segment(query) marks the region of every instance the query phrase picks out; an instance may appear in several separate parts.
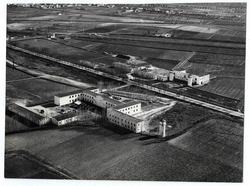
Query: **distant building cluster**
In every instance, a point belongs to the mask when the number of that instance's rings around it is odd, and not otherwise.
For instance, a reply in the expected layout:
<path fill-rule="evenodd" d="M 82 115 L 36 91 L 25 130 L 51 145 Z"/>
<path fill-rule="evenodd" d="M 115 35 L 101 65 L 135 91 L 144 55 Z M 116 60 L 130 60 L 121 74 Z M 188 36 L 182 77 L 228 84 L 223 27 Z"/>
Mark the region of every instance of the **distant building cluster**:
<path fill-rule="evenodd" d="M 132 74 L 127 77 L 130 79 L 134 79 L 133 76 L 139 77 L 143 79 L 156 79 L 160 81 L 174 81 L 175 79 L 187 82 L 188 87 L 189 86 L 198 85 L 203 85 L 209 83 L 210 79 L 210 75 L 208 74 L 195 74 L 187 73 L 186 70 L 179 69 L 173 70 L 169 70 L 155 67 L 148 63 L 144 61 L 138 60 L 129 60 L 127 61 L 129 62 L 125 63 L 116 62 L 112 64 L 115 68 L 122 69 L 125 71 L 127 71 Z"/>

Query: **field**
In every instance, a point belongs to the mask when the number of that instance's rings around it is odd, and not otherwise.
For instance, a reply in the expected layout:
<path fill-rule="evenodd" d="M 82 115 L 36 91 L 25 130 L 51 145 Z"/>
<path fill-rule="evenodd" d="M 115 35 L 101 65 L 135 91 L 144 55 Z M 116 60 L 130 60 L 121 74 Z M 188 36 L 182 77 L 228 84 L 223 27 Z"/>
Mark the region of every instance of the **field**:
<path fill-rule="evenodd" d="M 64 66 L 50 61 L 35 57 L 34 56 L 11 50 L 7 50 L 11 57 L 12 57 L 21 65 L 28 68 L 31 67 L 47 74 L 61 76 L 61 77 L 65 77 L 71 79 L 85 83 L 86 83 L 91 86 L 95 86 L 99 87 L 100 82 L 102 82 L 102 84 L 103 88 L 110 87 L 114 87 L 123 85 L 123 83 L 116 81 L 100 76 L 84 71 L 72 68 L 68 68 Z M 12 76 L 13 73 L 9 73 L 9 76 Z"/>
<path fill-rule="evenodd" d="M 197 42 L 198 44 L 189 44 L 189 40 L 182 40 L 182 43 L 178 42 L 177 43 L 163 42 L 147 41 L 147 39 L 141 40 L 143 39 L 137 40 L 134 36 L 133 40 L 130 36 L 128 37 L 117 37 L 111 36 L 113 37 L 108 37 L 100 39 L 92 38 L 85 38 L 85 40 L 106 43 L 114 45 L 122 45 L 130 48 L 131 47 L 139 47 L 143 46 L 144 48 L 148 48 L 151 50 L 173 50 L 191 52 L 193 51 L 198 52 L 210 53 L 219 54 L 224 54 L 229 55 L 227 54 L 243 56 L 245 55 L 245 48 L 241 48 L 237 49 L 233 47 L 229 48 L 227 46 L 219 47 L 214 47 L 214 44 L 210 46 L 209 44 L 208 46 L 199 44 L 199 41 Z"/>
<path fill-rule="evenodd" d="M 33 179 L 37 178 L 44 179 L 66 179 L 69 178 L 59 174 L 54 170 L 48 169 L 46 166 L 48 165 L 45 165 L 40 162 L 34 161 L 33 156 L 26 152 L 19 151 L 19 152 L 14 153 L 16 152 L 6 154 L 5 159 L 5 178 L 28 178 Z"/>
<path fill-rule="evenodd" d="M 12 68 L 12 67 L 7 66 L 6 69 L 6 81 L 20 80 L 21 79 L 31 78 L 34 77 L 30 75 L 17 70 Z"/>
<path fill-rule="evenodd" d="M 124 134 L 117 134 L 104 128 L 74 127 L 65 127 L 48 130 L 44 130 L 22 133 L 6 135 L 6 152 L 16 150 L 27 150 L 43 159 L 47 162 L 68 172 L 79 179 L 130 180 L 171 181 L 229 181 L 238 182 L 242 181 L 242 167 L 240 163 L 238 167 L 232 166 L 232 162 L 226 159 L 222 162 L 218 161 L 220 157 L 213 152 L 208 150 L 206 154 L 196 155 L 193 152 L 200 149 L 185 149 L 167 141 L 159 143 L 158 139 L 152 138 L 146 139 L 142 136 L 130 133 Z M 232 146 L 238 147 L 237 151 L 230 151 L 232 147 L 225 144 L 216 142 L 217 147 L 231 154 L 223 154 L 233 157 L 242 159 L 242 146 L 232 142 Z M 212 133 L 208 135 L 215 138 L 220 134 Z M 230 143 L 235 138 L 224 138 Z M 219 127 L 224 124 L 213 122 Z M 208 146 L 209 142 L 204 141 L 204 146 Z M 239 128 L 235 124 L 234 128 Z M 237 130 L 241 131 L 242 127 Z M 204 130 L 200 127 L 199 130 Z"/>
<path fill-rule="evenodd" d="M 91 60 L 92 63 L 96 61 L 92 59 L 99 58 L 106 58 L 102 60 L 101 59 L 101 63 L 108 64 L 110 65 L 114 61 L 113 58 L 108 56 L 96 53 L 86 51 L 86 50 L 81 49 L 70 46 L 60 43 L 51 41 L 44 39 L 35 39 L 33 40 L 25 40 L 17 42 L 17 46 L 36 52 L 43 54 L 63 60 L 68 61 L 73 63 L 77 63 L 81 60 Z M 97 63 L 99 63 L 100 62 L 95 62 Z"/>
<path fill-rule="evenodd" d="M 7 100 L 11 99 L 12 100 L 20 99 L 25 100 L 26 100 L 26 103 L 33 104 L 49 101 L 53 100 L 55 94 L 71 91 L 76 90 L 77 90 L 77 88 L 57 83 L 42 79 L 36 78 L 38 79 L 24 79 L 20 81 L 11 81 L 7 82 L 6 86 L 6 90 Z M 15 74 L 15 71 L 11 72 Z M 21 74 L 20 70 L 19 72 L 18 70 L 19 74 Z"/>
<path fill-rule="evenodd" d="M 170 60 L 155 58 L 147 58 L 149 59 L 145 60 L 146 61 L 152 65 L 156 67 L 166 69 L 171 70 L 180 62 L 178 61 Z"/>
<path fill-rule="evenodd" d="M 181 136 L 178 137 L 169 141 L 170 144 L 174 145 L 179 148 L 183 149 L 183 150 L 191 152 L 201 156 L 206 156 L 215 160 L 223 163 L 228 162 L 230 166 L 231 166 L 242 171 L 243 165 L 243 154 L 242 150 L 243 144 L 243 127 L 236 122 L 225 119 L 213 119 L 203 122 L 196 126 L 191 130 Z M 223 146 L 223 148 L 220 147 Z"/>
<path fill-rule="evenodd" d="M 242 100 L 244 96 L 245 84 L 245 79 L 243 78 L 238 79 L 234 78 L 216 78 L 218 79 L 213 79 L 209 84 L 199 88 L 199 89 L 203 90 L 217 94 L 227 96 L 238 100 Z"/>
<path fill-rule="evenodd" d="M 113 32 L 124 29 L 128 27 L 128 25 L 118 24 L 110 24 L 112 25 L 103 26 L 94 28 L 94 29 L 87 30 L 84 32 L 89 33 L 108 33 Z"/>
<path fill-rule="evenodd" d="M 17 121 L 16 118 L 8 117 L 10 116 L 5 115 L 5 133 L 6 133 L 23 130 L 28 129 L 30 129 L 27 126 Z"/>

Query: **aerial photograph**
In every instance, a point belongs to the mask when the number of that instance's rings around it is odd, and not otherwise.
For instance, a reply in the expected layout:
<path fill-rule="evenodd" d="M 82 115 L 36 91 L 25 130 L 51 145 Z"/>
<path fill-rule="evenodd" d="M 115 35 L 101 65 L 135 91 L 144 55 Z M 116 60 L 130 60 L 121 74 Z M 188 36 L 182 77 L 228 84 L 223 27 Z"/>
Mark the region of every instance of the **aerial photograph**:
<path fill-rule="evenodd" d="M 240 183 L 244 182 L 243 171 L 244 114 L 245 86 L 246 31 L 246 14 L 247 2 L 203 3 L 110 4 L 32 3 L 6 4 L 6 82 L 4 149 L 4 179 L 14 179 L 110 180 L 131 181 L 186 182 L 231 182 Z"/>

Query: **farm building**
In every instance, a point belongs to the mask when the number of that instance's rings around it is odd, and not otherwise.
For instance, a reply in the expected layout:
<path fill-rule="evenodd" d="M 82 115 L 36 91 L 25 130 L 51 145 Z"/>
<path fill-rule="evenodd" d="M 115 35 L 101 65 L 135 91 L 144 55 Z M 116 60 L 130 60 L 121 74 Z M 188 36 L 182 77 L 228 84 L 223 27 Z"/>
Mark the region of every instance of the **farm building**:
<path fill-rule="evenodd" d="M 137 101 L 134 101 L 130 102 L 123 104 L 118 105 L 112 108 L 114 109 L 125 114 L 131 115 L 141 112 L 141 102 Z"/>
<path fill-rule="evenodd" d="M 136 133 L 139 133 L 144 130 L 144 121 L 136 118 L 132 116 L 126 114 L 112 108 L 109 108 L 107 111 L 107 119 L 111 122 L 115 124 L 130 130 Z"/>
<path fill-rule="evenodd" d="M 68 92 L 66 93 L 62 93 L 54 96 L 54 104 L 61 106 L 73 103 L 82 99 L 83 97 L 83 90 L 77 90 L 75 91 Z M 88 90 L 95 93 L 99 92 L 99 89 L 98 89 L 94 87 L 90 87 L 84 90 Z"/>
<path fill-rule="evenodd" d="M 186 81 L 188 84 L 188 86 L 192 86 L 194 84 L 201 85 L 209 83 L 210 79 L 210 75 L 209 74 L 207 75 L 197 75 L 191 74 L 186 72 L 186 70 L 182 70 L 178 71 L 179 70 L 173 70 L 175 71 L 170 71 L 169 78 L 170 81 L 173 81 L 175 78 L 179 80 Z"/>
<path fill-rule="evenodd" d="M 41 126 L 41 125 L 45 125 L 45 124 L 49 123 L 50 119 L 51 118 L 45 117 L 44 117 L 23 107 L 16 104 L 12 104 L 8 106 L 7 109 L 12 112 L 32 122 Z"/>
<path fill-rule="evenodd" d="M 57 125 L 58 126 L 64 125 L 78 120 L 78 117 L 76 112 L 69 112 L 71 113 L 61 114 L 56 116 L 52 118 L 52 123 Z"/>

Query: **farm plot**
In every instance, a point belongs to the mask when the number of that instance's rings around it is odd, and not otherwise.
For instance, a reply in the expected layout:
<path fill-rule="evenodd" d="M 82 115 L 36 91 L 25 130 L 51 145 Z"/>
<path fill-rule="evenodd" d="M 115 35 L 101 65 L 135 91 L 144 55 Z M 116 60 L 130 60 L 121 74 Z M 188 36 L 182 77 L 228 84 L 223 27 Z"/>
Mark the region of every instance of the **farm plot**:
<path fill-rule="evenodd" d="M 210 76 L 232 76 L 241 77 L 245 77 L 245 67 L 243 66 L 235 66 L 211 64 L 201 63 L 197 63 L 187 62 L 181 67 L 185 69 L 186 69 L 188 73 L 197 74 L 197 75 L 201 74 L 210 74 Z"/>
<path fill-rule="evenodd" d="M 243 78 L 239 79 L 233 78 L 226 77 L 228 78 L 218 78 L 211 80 L 209 84 L 206 85 L 199 88 L 199 89 L 203 90 L 217 94 L 235 99 L 240 100 L 244 97 L 244 91 L 245 87 L 244 82 L 245 84 L 245 79 Z"/>
<path fill-rule="evenodd" d="M 51 56 L 56 58 L 72 62 L 82 60 L 87 60 L 93 58 L 100 57 L 104 56 L 103 55 L 90 52 L 77 48 L 69 46 L 59 43 L 50 41 L 43 39 L 36 39 L 32 40 L 26 40 L 17 42 L 17 46 L 36 52 Z"/>
<path fill-rule="evenodd" d="M 176 30 L 172 30 L 173 36 L 173 37 L 180 38 L 191 38 L 199 33 L 199 32 L 188 31 Z"/>
<path fill-rule="evenodd" d="M 161 59 L 173 60 L 180 61 L 184 60 L 192 54 L 192 52 L 177 51 L 171 50 L 167 50 L 165 53 L 157 57 Z"/>
<path fill-rule="evenodd" d="M 21 65 L 28 68 L 31 66 L 31 67 L 47 74 L 59 76 L 64 77 L 75 80 L 81 82 L 89 84 L 89 86 L 95 86 L 99 87 L 100 85 L 99 84 L 101 83 L 103 88 L 110 87 L 114 87 L 123 85 L 124 83 L 107 78 L 106 78 L 102 76 L 96 75 L 92 73 L 73 68 L 69 68 L 65 66 L 40 58 L 35 57 L 31 55 L 15 51 L 8 49 L 9 54 Z"/>
<path fill-rule="evenodd" d="M 156 58 L 162 54 L 162 53 L 166 51 L 162 49 L 157 49 L 145 48 L 138 46 L 128 46 L 116 44 L 103 44 L 92 49 L 99 52 L 105 52 L 103 51 L 110 53 L 119 54 L 123 54 L 135 56 L 147 57 Z"/>
<path fill-rule="evenodd" d="M 225 119 L 211 119 L 201 123 L 183 135 L 169 141 L 169 144 L 171 144 L 178 148 L 182 149 L 189 152 L 199 155 L 203 157 L 207 157 L 227 164 L 231 167 L 233 167 L 241 171 L 243 170 L 243 127 L 237 122 Z"/>
<path fill-rule="evenodd" d="M 118 30 L 125 29 L 129 27 L 129 25 L 119 24 L 115 24 L 111 25 L 103 26 L 88 30 L 84 31 L 87 33 L 106 33 L 113 32 Z"/>
<path fill-rule="evenodd" d="M 27 80 L 27 82 L 22 81 L 8 82 L 6 86 L 6 94 L 7 98 L 16 99 L 23 99 L 23 100 L 27 99 L 29 103 L 29 104 L 33 104 L 40 103 L 45 101 L 49 101 L 53 100 L 54 95 L 61 93 L 66 92 L 77 90 L 77 88 L 57 83 L 41 79 L 34 79 L 30 80 Z"/>
<path fill-rule="evenodd" d="M 246 38 L 245 37 L 233 36 L 224 35 L 218 34 L 216 34 L 210 38 L 210 40 L 225 41 L 240 42 L 245 42 L 246 40 Z"/>
<path fill-rule="evenodd" d="M 215 157 L 199 156 L 175 146 L 166 142 L 159 143 L 156 139 L 143 140 L 144 137 L 136 134 L 117 134 L 104 128 L 74 127 L 64 127 L 50 130 L 44 130 L 7 135 L 5 142 L 6 151 L 13 150 L 28 150 L 34 154 L 37 154 L 48 162 L 56 167 L 60 166 L 64 170 L 70 173 L 80 179 L 129 180 L 147 180 L 170 181 L 229 181 L 238 182 L 242 180 L 242 171 L 228 166 L 229 162 L 224 161 L 223 163 L 214 160 Z M 219 144 L 221 148 L 226 150 L 230 147 Z M 228 143 L 232 140 L 229 138 Z"/>
<path fill-rule="evenodd" d="M 31 78 L 34 77 L 30 75 L 20 71 L 14 68 L 7 66 L 6 67 L 6 81 L 20 80 L 22 79 Z"/>
<path fill-rule="evenodd" d="M 189 60 L 189 62 L 194 63 L 200 63 L 209 64 L 220 65 L 237 66 L 244 66 L 245 62 L 245 56 L 237 56 L 231 55 L 215 54 L 197 53 Z"/>
<path fill-rule="evenodd" d="M 164 59 L 152 58 L 148 58 L 146 61 L 152 65 L 156 67 L 170 70 L 174 68 L 179 62 L 180 61 L 168 60 Z"/>
<path fill-rule="evenodd" d="M 5 158 L 5 178 L 30 178 L 49 179 L 64 179 L 64 177 L 55 172 L 53 172 L 47 169 L 46 167 L 39 164 L 29 159 L 29 157 L 17 155 L 13 156 L 14 155 L 6 155 Z"/>

